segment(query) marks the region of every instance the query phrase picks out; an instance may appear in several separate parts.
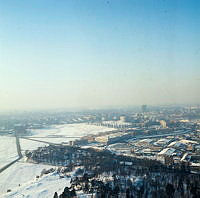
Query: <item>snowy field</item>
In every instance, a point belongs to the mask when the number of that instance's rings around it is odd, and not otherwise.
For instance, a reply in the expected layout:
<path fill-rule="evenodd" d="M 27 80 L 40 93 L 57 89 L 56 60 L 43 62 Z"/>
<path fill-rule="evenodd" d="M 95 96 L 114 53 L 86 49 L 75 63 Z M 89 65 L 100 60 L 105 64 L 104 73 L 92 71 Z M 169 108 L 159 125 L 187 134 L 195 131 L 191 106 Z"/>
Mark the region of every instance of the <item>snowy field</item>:
<path fill-rule="evenodd" d="M 0 168 L 9 163 L 13 161 L 18 158 L 18 156 L 16 146 L 16 139 L 13 137 L 0 136 Z M 1 182 L 1 178 L 0 180 Z"/>
<path fill-rule="evenodd" d="M 21 161 L 15 164 L 8 169 L 1 173 L 0 197 L 3 198 L 19 198 L 23 197 L 32 198 L 40 198 L 53 197 L 52 195 L 56 190 L 60 193 L 63 191 L 64 187 L 68 184 L 70 180 L 65 178 L 61 179 L 60 180 L 58 175 L 54 173 L 48 174 L 50 175 L 45 175 L 38 179 L 36 179 L 36 176 L 40 176 L 42 170 L 51 168 L 52 167 L 47 165 L 35 164 L 25 163 Z M 7 189 L 11 189 L 11 193 L 6 193 Z"/>
<path fill-rule="evenodd" d="M 110 128 L 102 126 L 90 125 L 83 123 L 81 124 L 73 124 L 55 125 L 48 128 L 44 129 L 31 130 L 31 134 L 30 138 L 33 137 L 47 137 L 39 139 L 41 140 L 54 143 L 70 142 L 68 141 L 76 139 L 78 138 L 51 138 L 49 137 L 68 136 L 76 136 L 81 137 L 90 134 L 97 134 L 103 132 L 114 130 L 113 128 Z M 14 137 L 2 136 L 0 136 L 0 168 L 12 161 L 18 157 L 16 147 L 16 141 Z M 30 140 L 20 139 L 20 143 L 22 151 L 29 150 L 33 150 L 39 148 L 37 147 L 48 145 L 43 143 L 31 141 Z M 1 175 L 0 178 L 1 180 Z"/>
<path fill-rule="evenodd" d="M 48 197 L 52 197 L 52 194 L 56 191 L 61 192 L 67 183 L 66 179 L 59 179 L 58 175 L 46 176 L 37 181 L 35 179 L 37 175 L 39 175 L 44 168 L 50 166 L 35 164 L 31 164 L 24 162 L 23 163 L 23 159 L 13 165 L 0 174 L 0 197 L 4 198 L 11 197 L 21 198 L 19 197 L 35 198 L 39 197 L 43 198 Z M 32 136 L 37 137 L 47 137 L 47 138 L 43 138 L 40 140 L 56 143 L 67 142 L 73 139 L 61 138 L 48 138 L 53 136 L 84 136 L 90 134 L 97 134 L 103 132 L 114 130 L 115 129 L 102 126 L 90 125 L 82 123 L 84 124 L 75 124 L 55 125 L 48 128 L 44 129 L 31 130 Z M 0 137 L 0 168 L 8 162 L 12 161 L 18 157 L 16 149 L 15 138 L 11 137 Z M 23 151 L 35 149 L 40 146 L 46 145 L 43 143 L 31 141 L 30 140 L 20 139 L 20 144 Z M 12 193 L 6 193 L 7 189 L 12 189 Z"/>
<path fill-rule="evenodd" d="M 4 179 L 11 182 L 9 182 L 5 183 L 2 187 L 4 187 L 4 189 L 11 189 L 11 192 L 8 193 L 4 192 L 6 190 L 1 190 L 0 198 L 53 198 L 54 193 L 56 192 L 60 195 L 62 193 L 65 187 L 70 187 L 70 182 L 71 178 L 60 178 L 58 174 L 56 171 L 52 173 L 46 175 L 40 176 L 41 171 L 44 169 L 54 168 L 56 167 L 45 165 L 35 164 L 31 164 L 27 163 L 24 165 L 20 162 L 16 164 L 11 169 L 3 174 Z M 89 197 L 82 192 L 79 192 L 78 197 L 83 198 L 87 198 Z M 73 175 L 75 171 L 74 171 L 69 174 Z M 25 176 L 21 177 L 22 173 Z M 37 175 L 41 177 L 37 178 L 36 177 Z M 12 176 L 15 175 L 15 177 Z"/>
<path fill-rule="evenodd" d="M 97 134 L 101 132 L 111 131 L 115 129 L 114 128 L 110 128 L 103 126 L 90 125 L 85 123 L 80 123 L 82 124 L 68 124 L 58 125 L 54 125 L 46 129 L 41 129 L 31 130 L 31 132 L 33 135 L 34 136 L 40 137 L 57 136 L 63 136 L 61 135 L 68 136 L 84 136 L 90 134 Z"/>
<path fill-rule="evenodd" d="M 79 138 L 80 137 L 91 134 L 98 134 L 98 133 L 110 131 L 115 130 L 114 128 L 110 128 L 103 126 L 90 125 L 83 123 L 79 124 L 70 124 L 58 125 L 54 125 L 48 128 L 42 129 L 30 130 L 31 134 L 32 134 L 30 138 L 33 137 L 42 137 L 41 139 L 39 138 L 33 138 L 36 140 L 38 139 L 44 141 L 55 143 L 65 143 L 71 141 L 69 140 L 74 140 Z M 43 143 L 35 142 L 28 140 L 21 139 L 20 142 L 22 150 L 31 150 L 35 149 L 40 146 L 44 146 L 45 144 Z M 63 137 L 59 138 L 59 136 L 70 136 L 75 138 L 65 138 Z M 52 137 L 56 137 L 57 138 L 52 138 Z"/>

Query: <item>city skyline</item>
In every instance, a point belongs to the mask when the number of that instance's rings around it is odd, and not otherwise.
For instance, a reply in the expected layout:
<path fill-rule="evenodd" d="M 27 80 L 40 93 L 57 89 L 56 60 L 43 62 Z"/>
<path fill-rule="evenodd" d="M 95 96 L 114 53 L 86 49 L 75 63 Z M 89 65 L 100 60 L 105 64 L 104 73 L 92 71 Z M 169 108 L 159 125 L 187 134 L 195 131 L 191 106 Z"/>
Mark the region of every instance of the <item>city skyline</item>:
<path fill-rule="evenodd" d="M 136 1 L 124 0 L 94 1 L 89 0 L 83 1 L 37 1 L 11 1 L 0 1 L 0 74 L 0 110 L 9 110 L 69 108 L 99 108 L 121 106 L 176 104 L 199 104 L 200 96 L 199 88 L 200 84 L 200 69 L 199 65 L 200 55 L 200 25 L 200 2 L 194 0 L 190 1 L 158 1 L 148 0 Z"/>

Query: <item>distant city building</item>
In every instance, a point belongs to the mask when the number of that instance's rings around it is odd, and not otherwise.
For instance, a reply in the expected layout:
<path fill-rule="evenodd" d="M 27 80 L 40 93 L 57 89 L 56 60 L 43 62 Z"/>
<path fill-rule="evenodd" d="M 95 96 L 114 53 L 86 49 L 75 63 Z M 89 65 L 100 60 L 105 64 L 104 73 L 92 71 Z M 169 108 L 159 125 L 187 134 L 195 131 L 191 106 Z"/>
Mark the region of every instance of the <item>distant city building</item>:
<path fill-rule="evenodd" d="M 141 109 L 142 107 L 142 111 L 143 113 L 147 111 L 147 105 L 142 105 Z"/>
<path fill-rule="evenodd" d="M 120 120 L 121 122 L 125 122 L 126 117 L 124 116 L 120 116 Z"/>
<path fill-rule="evenodd" d="M 160 120 L 160 126 L 161 124 L 162 128 L 166 128 L 167 126 L 166 121 L 162 120 Z"/>
<path fill-rule="evenodd" d="M 72 146 L 74 146 L 74 141 L 69 141 L 69 145 Z"/>

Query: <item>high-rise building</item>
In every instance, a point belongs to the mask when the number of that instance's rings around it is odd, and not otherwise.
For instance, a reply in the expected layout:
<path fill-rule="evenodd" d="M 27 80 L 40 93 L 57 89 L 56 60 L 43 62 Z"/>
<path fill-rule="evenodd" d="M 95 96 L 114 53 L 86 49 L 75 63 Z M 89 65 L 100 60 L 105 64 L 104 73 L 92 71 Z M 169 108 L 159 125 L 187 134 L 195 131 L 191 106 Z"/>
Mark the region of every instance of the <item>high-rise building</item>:
<path fill-rule="evenodd" d="M 166 121 L 162 120 L 160 120 L 160 123 L 163 128 L 166 128 L 167 126 Z"/>
<path fill-rule="evenodd" d="M 142 111 L 143 113 L 147 111 L 147 105 L 142 105 Z"/>

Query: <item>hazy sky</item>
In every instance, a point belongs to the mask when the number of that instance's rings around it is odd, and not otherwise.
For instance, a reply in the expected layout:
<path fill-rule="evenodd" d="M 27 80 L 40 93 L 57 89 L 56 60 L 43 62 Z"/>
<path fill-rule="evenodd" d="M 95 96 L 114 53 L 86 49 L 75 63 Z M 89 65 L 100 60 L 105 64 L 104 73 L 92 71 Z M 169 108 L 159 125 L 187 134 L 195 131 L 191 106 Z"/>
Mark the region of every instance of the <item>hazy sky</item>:
<path fill-rule="evenodd" d="M 160 104 L 199 103 L 200 99 L 200 1 L 196 0 L 77 0 L 0 0 L 0 110 L 13 109 L 72 107 L 96 107 L 150 104 Z"/>

